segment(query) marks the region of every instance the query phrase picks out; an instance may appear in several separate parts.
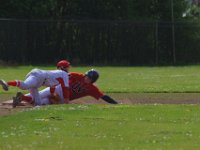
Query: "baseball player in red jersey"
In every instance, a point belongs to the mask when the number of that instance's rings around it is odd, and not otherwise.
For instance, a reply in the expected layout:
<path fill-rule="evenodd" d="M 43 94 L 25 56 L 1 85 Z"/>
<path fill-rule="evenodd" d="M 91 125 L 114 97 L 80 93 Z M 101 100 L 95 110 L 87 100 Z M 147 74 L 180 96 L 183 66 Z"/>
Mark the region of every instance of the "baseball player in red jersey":
<path fill-rule="evenodd" d="M 86 96 L 91 96 L 95 98 L 96 99 L 100 99 L 100 98 L 109 103 L 113 104 L 117 104 L 118 103 L 109 96 L 103 94 L 94 83 L 98 79 L 99 75 L 99 74 L 96 70 L 92 69 L 91 69 L 84 74 L 76 72 L 73 72 L 69 73 L 69 88 L 70 86 L 69 95 L 69 100 L 72 101 L 72 100 Z M 61 85 L 57 85 L 59 86 L 45 88 L 44 90 L 40 91 L 41 103 L 41 104 L 45 105 L 46 104 L 51 104 L 60 103 L 60 104 L 64 103 L 64 100 L 61 88 Z M 30 96 L 30 94 L 29 94 L 26 96 Z"/>
<path fill-rule="evenodd" d="M 92 70 L 90 70 L 84 74 L 79 73 L 75 72 L 73 72 L 69 73 L 69 78 L 70 78 L 69 82 L 70 88 L 70 100 L 78 99 L 78 98 L 86 96 L 91 96 L 95 98 L 95 99 L 99 99 L 100 98 L 104 95 L 93 83 L 97 80 L 99 75 L 98 74 L 93 68 Z"/>
<path fill-rule="evenodd" d="M 64 60 L 57 62 L 57 69 L 59 70 L 51 70 L 51 71 L 36 69 L 31 70 L 26 76 L 26 77 L 25 81 L 17 80 L 13 80 L 6 82 L 4 80 L 0 80 L 0 84 L 2 85 L 3 89 L 7 91 L 9 86 L 17 86 L 21 89 L 25 90 L 29 90 L 35 105 L 41 105 L 41 98 L 38 91 L 38 88 L 42 86 L 52 87 L 57 85 L 61 85 L 61 89 L 63 93 L 64 103 L 68 103 L 69 101 L 69 92 L 68 73 L 68 69 L 70 64 L 68 61 Z M 13 100 L 13 107 L 17 107 L 15 106 L 21 101 L 18 101 L 18 99 L 14 97 Z M 23 95 L 21 93 L 17 93 L 17 96 L 15 97 L 22 97 Z M 29 97 L 23 96 L 26 99 L 31 98 Z"/>

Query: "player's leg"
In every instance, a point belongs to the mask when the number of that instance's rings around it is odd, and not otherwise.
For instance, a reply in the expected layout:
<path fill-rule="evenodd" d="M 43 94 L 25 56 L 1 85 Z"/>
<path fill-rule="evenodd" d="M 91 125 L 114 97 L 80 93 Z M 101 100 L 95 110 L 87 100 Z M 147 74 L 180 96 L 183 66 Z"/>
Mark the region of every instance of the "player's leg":
<path fill-rule="evenodd" d="M 18 85 L 17 85 L 19 88 L 24 90 L 33 88 L 34 89 L 38 88 L 39 87 L 38 78 L 34 76 L 29 76 L 28 79 L 27 77 L 25 81 L 20 81 Z"/>
<path fill-rule="evenodd" d="M 20 88 L 21 89 L 25 90 L 30 88 L 37 87 L 38 85 L 38 81 L 37 77 L 31 75 L 31 76 L 28 77 L 25 81 L 19 80 L 12 80 L 5 82 L 7 81 L 1 80 L 0 81 L 0 85 L 2 85 L 2 88 L 6 91 L 8 91 L 8 87 L 11 86 L 16 86 Z"/>
<path fill-rule="evenodd" d="M 8 91 L 8 87 L 11 86 L 15 86 L 20 87 L 21 83 L 23 86 L 23 81 L 19 80 L 12 80 L 5 82 L 7 81 L 1 80 L 0 79 L 0 83 L 5 91 Z"/>
<path fill-rule="evenodd" d="M 31 93 L 26 94 L 24 95 L 23 93 L 19 92 L 18 91 L 15 97 L 13 97 L 13 107 L 15 107 L 21 103 L 21 101 L 24 101 L 32 104 L 33 102 L 33 97 Z M 50 88 L 48 87 L 40 91 L 39 92 L 41 103 L 41 105 L 45 105 L 50 104 L 49 102 L 49 98 L 48 98 L 50 95 Z"/>
<path fill-rule="evenodd" d="M 48 87 L 44 89 L 40 91 L 39 92 L 40 96 L 43 100 L 43 98 L 47 98 L 51 95 L 50 91 L 50 87 Z"/>
<path fill-rule="evenodd" d="M 36 105 L 41 105 L 41 99 L 39 94 L 38 89 L 34 88 L 30 88 L 32 89 L 29 89 L 30 93 L 33 97 L 34 103 Z"/>
<path fill-rule="evenodd" d="M 48 87 L 40 91 L 39 92 L 40 99 L 41 101 L 41 105 L 49 104 L 49 102 L 47 102 L 46 98 L 47 100 L 50 95 L 50 87 Z M 30 93 L 27 94 L 22 96 L 21 99 L 24 101 L 31 103 L 33 102 L 33 95 Z"/>
<path fill-rule="evenodd" d="M 55 93 L 59 96 L 60 100 L 60 103 L 63 104 L 64 103 L 64 99 L 61 85 L 59 85 L 55 87 Z"/>
<path fill-rule="evenodd" d="M 41 105 L 49 105 L 50 104 L 49 99 L 50 98 L 42 98 L 41 101 Z"/>
<path fill-rule="evenodd" d="M 50 89 L 50 87 L 48 87 L 40 91 L 39 92 L 41 100 L 41 105 L 46 105 L 50 104 L 49 98 L 51 94 Z"/>
<path fill-rule="evenodd" d="M 24 81 L 18 80 L 12 80 L 5 82 L 7 81 L 1 80 L 0 81 L 1 86 L 2 84 L 3 89 L 7 91 L 9 86 L 16 86 L 22 89 L 26 89 L 27 85 L 25 85 Z"/>

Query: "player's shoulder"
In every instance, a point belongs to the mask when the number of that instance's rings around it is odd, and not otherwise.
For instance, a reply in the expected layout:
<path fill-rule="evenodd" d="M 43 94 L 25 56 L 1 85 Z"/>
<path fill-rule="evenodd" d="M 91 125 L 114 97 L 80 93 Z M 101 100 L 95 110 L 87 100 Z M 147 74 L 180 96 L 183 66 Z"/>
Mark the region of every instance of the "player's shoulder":
<path fill-rule="evenodd" d="M 96 84 L 92 83 L 88 85 L 88 89 L 89 88 L 91 92 L 97 92 L 101 91 Z"/>
<path fill-rule="evenodd" d="M 97 85 L 94 83 L 90 83 L 90 86 L 95 89 L 99 89 Z"/>
<path fill-rule="evenodd" d="M 58 70 L 50 70 L 51 73 L 61 75 L 68 75 L 68 73 L 62 70 L 56 69 Z"/>
<path fill-rule="evenodd" d="M 69 74 L 68 72 L 69 76 L 81 76 L 79 77 L 84 76 L 84 74 L 79 72 L 69 72 Z"/>

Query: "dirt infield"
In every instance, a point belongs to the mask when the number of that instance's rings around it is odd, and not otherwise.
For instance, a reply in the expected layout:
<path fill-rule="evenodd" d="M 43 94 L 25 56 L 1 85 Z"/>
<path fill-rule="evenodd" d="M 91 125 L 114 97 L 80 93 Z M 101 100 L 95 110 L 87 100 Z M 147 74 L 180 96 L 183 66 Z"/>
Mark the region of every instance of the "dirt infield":
<path fill-rule="evenodd" d="M 119 102 L 119 103 L 124 104 L 156 104 L 154 103 L 163 104 L 200 104 L 200 93 L 110 93 L 108 94 Z M 0 116 L 5 115 L 7 115 L 15 112 L 21 109 L 33 107 L 31 105 L 27 105 L 16 107 L 18 108 L 12 108 L 12 105 L 8 104 L 2 104 L 6 101 L 10 99 L 11 99 L 12 96 L 8 94 L 1 94 L 0 97 L 0 103 L 1 101 L 0 108 Z M 85 104 L 105 104 L 107 103 L 101 100 L 95 100 L 94 98 L 90 97 L 84 97 L 84 98 L 72 101 L 72 103 Z"/>

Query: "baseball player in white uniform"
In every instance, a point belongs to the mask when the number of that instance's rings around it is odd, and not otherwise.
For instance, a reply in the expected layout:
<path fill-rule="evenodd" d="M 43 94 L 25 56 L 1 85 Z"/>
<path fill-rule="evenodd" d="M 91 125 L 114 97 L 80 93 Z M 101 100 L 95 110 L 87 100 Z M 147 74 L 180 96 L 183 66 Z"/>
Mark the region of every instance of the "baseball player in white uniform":
<path fill-rule="evenodd" d="M 3 89 L 7 91 L 9 86 L 16 86 L 24 90 L 29 90 L 30 93 L 33 98 L 35 106 L 36 105 L 41 105 L 41 98 L 38 91 L 38 88 L 42 86 L 52 87 L 60 84 L 62 89 L 64 99 L 64 103 L 68 103 L 69 101 L 69 90 L 68 75 L 68 71 L 70 63 L 66 60 L 62 60 L 58 62 L 57 65 L 58 70 L 48 70 L 34 69 L 29 72 L 26 76 L 25 80 L 24 81 L 18 80 L 14 80 L 8 81 L 0 80 L 0 84 L 2 85 Z M 15 106 L 19 103 L 21 103 L 16 100 L 18 99 L 13 99 L 13 107 L 17 107 Z"/>

